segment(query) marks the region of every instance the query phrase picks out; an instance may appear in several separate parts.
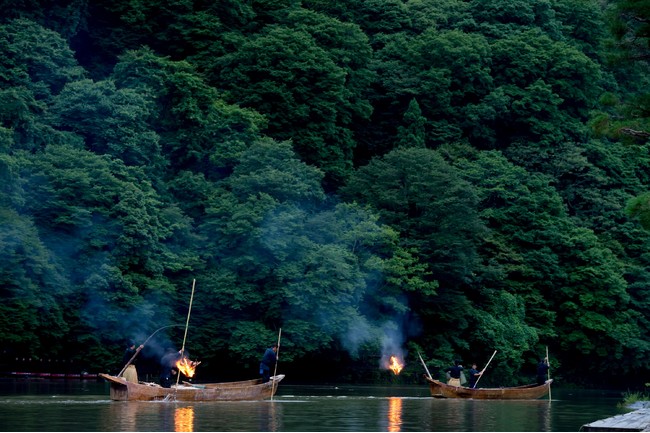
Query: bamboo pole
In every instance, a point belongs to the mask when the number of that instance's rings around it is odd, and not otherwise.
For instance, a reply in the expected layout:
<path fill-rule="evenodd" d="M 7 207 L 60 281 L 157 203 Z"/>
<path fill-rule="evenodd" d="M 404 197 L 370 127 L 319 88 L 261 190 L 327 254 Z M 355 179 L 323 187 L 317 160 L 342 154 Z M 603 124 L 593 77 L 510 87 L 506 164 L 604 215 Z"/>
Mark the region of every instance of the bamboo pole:
<path fill-rule="evenodd" d="M 492 360 L 495 355 L 496 355 L 497 351 L 496 349 L 486 365 L 482 371 L 482 372 L 478 379 L 475 383 L 473 387 L 474 388 L 476 388 L 476 386 L 480 380 L 482 378 L 483 374 Z"/>
<path fill-rule="evenodd" d="M 418 350 L 418 355 L 420 360 L 426 371 L 429 378 L 429 379 L 433 380 L 433 379 L 423 359 Z"/>
<path fill-rule="evenodd" d="M 150 335 L 138 348 L 134 354 L 123 368 L 118 375 L 118 377 L 122 375 L 128 366 L 130 365 L 141 350 L 153 336 L 161 330 L 164 329 L 171 327 L 178 326 L 183 326 L 179 324 L 175 324 L 173 325 L 168 325 L 160 328 Z"/>
<path fill-rule="evenodd" d="M 546 346 L 546 360 L 548 367 L 547 373 L 548 375 L 548 380 L 552 379 L 551 378 L 550 373 L 550 363 L 549 359 L 548 346 Z M 552 399 L 551 392 L 551 387 L 549 384 L 549 401 L 553 400 Z"/>
<path fill-rule="evenodd" d="M 182 360 L 184 356 L 185 346 L 188 329 L 193 300 L 196 280 L 194 278 L 193 281 L 190 301 L 189 305 L 187 318 L 185 328 L 183 341 L 181 351 L 181 360 Z M 180 370 L 177 374 L 177 378 L 176 385 L 178 386 L 179 381 L 180 377 Z"/>
<path fill-rule="evenodd" d="M 276 359 L 272 381 L 272 388 L 271 401 L 273 401 L 274 393 L 275 393 L 276 381 L 275 377 L 277 373 L 277 369 L 279 352 L 280 348 L 281 333 L 281 329 L 280 327 L 279 331 L 277 347 L 276 355 Z"/>

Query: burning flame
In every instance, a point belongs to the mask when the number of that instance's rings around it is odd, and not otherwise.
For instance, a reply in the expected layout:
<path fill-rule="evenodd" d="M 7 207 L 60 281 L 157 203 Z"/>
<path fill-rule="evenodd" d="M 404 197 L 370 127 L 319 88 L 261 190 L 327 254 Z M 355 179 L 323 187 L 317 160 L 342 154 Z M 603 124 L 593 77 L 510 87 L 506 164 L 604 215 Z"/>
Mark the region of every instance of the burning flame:
<path fill-rule="evenodd" d="M 388 368 L 393 371 L 394 374 L 397 375 L 400 373 L 404 366 L 404 364 L 400 363 L 397 357 L 393 355 L 391 355 L 390 360 L 390 364 L 389 362 Z"/>
<path fill-rule="evenodd" d="M 182 372 L 186 377 L 191 378 L 194 376 L 196 368 L 201 362 L 199 360 L 198 362 L 189 360 L 186 356 L 177 361 L 176 366 L 180 372 Z"/>

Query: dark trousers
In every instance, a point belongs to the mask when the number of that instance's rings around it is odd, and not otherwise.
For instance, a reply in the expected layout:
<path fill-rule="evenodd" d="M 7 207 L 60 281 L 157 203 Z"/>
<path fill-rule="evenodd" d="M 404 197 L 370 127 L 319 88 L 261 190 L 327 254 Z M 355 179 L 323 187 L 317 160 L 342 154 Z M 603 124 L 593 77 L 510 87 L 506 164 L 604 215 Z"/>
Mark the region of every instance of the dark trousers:
<path fill-rule="evenodd" d="M 262 376 L 263 382 L 268 382 L 270 379 L 270 367 L 267 366 L 263 364 L 261 364 L 260 367 L 260 375 Z"/>

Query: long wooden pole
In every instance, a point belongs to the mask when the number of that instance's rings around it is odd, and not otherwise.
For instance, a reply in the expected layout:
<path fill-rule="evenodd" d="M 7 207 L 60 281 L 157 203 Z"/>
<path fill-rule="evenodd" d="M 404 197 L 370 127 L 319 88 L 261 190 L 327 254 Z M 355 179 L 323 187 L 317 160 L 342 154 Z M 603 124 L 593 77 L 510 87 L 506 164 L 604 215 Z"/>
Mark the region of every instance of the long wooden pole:
<path fill-rule="evenodd" d="M 189 305 L 187 318 L 185 328 L 183 341 L 181 351 L 181 360 L 183 359 L 184 355 L 185 346 L 189 323 L 193 300 L 196 280 L 194 278 L 193 281 L 190 301 Z M 180 372 L 177 373 L 177 378 L 176 385 L 178 385 L 180 377 Z"/>
<path fill-rule="evenodd" d="M 429 378 L 429 379 L 433 380 L 433 379 L 423 359 L 418 350 L 418 355 L 420 360 L 426 371 Z"/>
<path fill-rule="evenodd" d="M 497 351 L 496 349 L 486 365 L 482 371 L 484 373 L 494 356 L 496 355 Z M 483 374 L 481 374 L 478 379 L 475 383 L 473 387 L 474 388 L 476 388 L 476 386 L 480 380 L 482 378 Z"/>
<path fill-rule="evenodd" d="M 168 325 L 160 328 L 153 333 L 139 346 L 134 354 L 123 368 L 118 375 L 118 377 L 122 375 L 128 366 L 130 365 L 141 350 L 154 335 L 161 330 L 164 329 L 171 327 L 178 326 L 183 326 L 179 324 L 175 324 L 173 325 Z"/>
<path fill-rule="evenodd" d="M 548 366 L 547 375 L 548 373 L 548 377 L 549 381 L 551 379 L 550 372 L 550 363 L 549 359 L 548 346 L 546 346 L 546 361 Z M 552 399 L 551 392 L 551 387 L 549 384 L 549 401 L 553 400 Z"/>
<path fill-rule="evenodd" d="M 280 348 L 281 333 L 281 329 L 280 327 L 279 331 L 277 347 L 276 355 L 276 359 L 272 381 L 272 388 L 271 401 L 273 401 L 273 397 L 275 392 L 276 381 L 275 377 L 277 373 L 277 369 L 279 352 Z"/>

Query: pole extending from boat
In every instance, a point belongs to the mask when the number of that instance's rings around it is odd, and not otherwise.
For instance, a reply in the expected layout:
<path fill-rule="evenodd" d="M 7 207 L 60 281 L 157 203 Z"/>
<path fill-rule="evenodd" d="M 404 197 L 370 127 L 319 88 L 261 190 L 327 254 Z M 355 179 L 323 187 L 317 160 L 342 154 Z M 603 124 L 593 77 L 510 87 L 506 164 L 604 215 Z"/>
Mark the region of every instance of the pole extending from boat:
<path fill-rule="evenodd" d="M 129 365 L 130 365 L 141 350 L 155 334 L 164 329 L 171 327 L 180 326 L 184 326 L 180 324 L 172 324 L 174 325 L 170 325 L 164 326 L 158 329 L 147 338 L 138 348 L 134 354 L 120 372 L 120 373 L 116 376 L 121 377 L 124 372 Z"/>
<path fill-rule="evenodd" d="M 277 347 L 276 355 L 276 359 L 272 381 L 272 382 L 271 402 L 273 399 L 275 391 L 276 378 L 275 377 L 277 373 L 277 369 L 279 352 L 280 348 L 281 333 L 281 329 L 280 327 L 279 331 Z"/>
<path fill-rule="evenodd" d="M 195 288 L 195 284 L 196 280 L 194 278 L 193 281 L 190 301 L 189 305 L 187 318 L 185 328 L 184 336 L 181 351 L 181 360 L 182 360 L 184 356 L 185 346 L 188 329 L 192 306 Z M 180 371 L 177 375 L 177 379 L 176 383 L 177 387 L 179 382 L 180 376 Z"/>
<path fill-rule="evenodd" d="M 481 374 L 475 383 L 473 387 L 474 388 L 476 388 L 476 386 L 480 380 L 482 378 L 483 374 L 492 360 L 495 355 L 496 355 L 497 351 L 496 349 L 493 354 L 484 368 Z"/>
<path fill-rule="evenodd" d="M 421 362 L 424 367 L 427 374 L 430 379 L 433 379 L 423 359 L 418 350 L 418 355 Z"/>
<path fill-rule="evenodd" d="M 549 381 L 551 379 L 550 372 L 550 363 L 549 359 L 548 346 L 546 346 L 546 360 L 547 364 L 549 367 L 547 371 Z M 548 391 L 549 401 L 553 400 L 552 399 L 551 394 L 551 389 L 549 386 L 549 393 Z"/>

